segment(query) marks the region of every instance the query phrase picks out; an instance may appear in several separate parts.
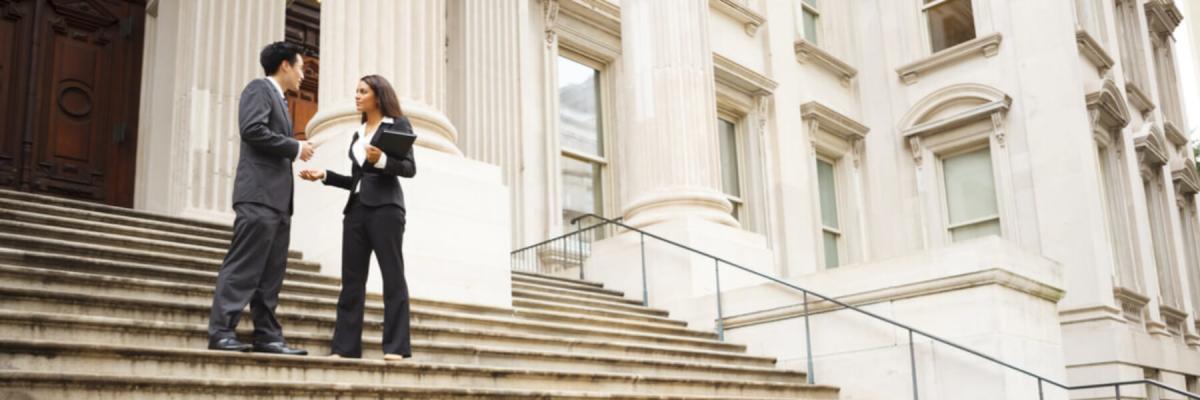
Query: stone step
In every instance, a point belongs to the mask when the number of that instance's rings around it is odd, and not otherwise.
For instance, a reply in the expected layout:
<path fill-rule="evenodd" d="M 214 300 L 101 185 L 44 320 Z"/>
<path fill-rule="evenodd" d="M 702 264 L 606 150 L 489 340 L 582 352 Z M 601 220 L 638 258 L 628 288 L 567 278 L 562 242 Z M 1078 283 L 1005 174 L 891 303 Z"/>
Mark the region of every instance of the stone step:
<path fill-rule="evenodd" d="M 603 283 L 599 282 L 554 276 L 522 271 L 513 270 L 513 274 L 528 277 L 559 281 L 564 283 L 568 283 L 586 285 L 598 287 L 603 287 Z"/>
<path fill-rule="evenodd" d="M 446 348 L 459 348 L 463 346 L 484 346 L 508 351 L 565 354 L 582 357 L 613 358 L 636 358 L 645 363 L 672 362 L 730 367 L 747 367 L 768 368 L 776 365 L 773 358 L 740 353 L 633 343 L 569 338 L 545 335 L 500 332 L 492 330 L 462 329 L 416 325 L 411 328 L 416 357 L 425 357 L 421 352 L 430 352 L 430 357 L 446 353 Z M 135 319 L 19 311 L 0 309 L 0 337 L 58 341 L 67 341 L 110 344 L 143 345 L 150 343 L 168 347 L 205 348 L 208 339 L 206 323 L 191 324 L 160 321 L 149 322 Z M 285 323 L 285 334 L 289 343 L 308 350 L 315 355 L 329 355 L 332 330 L 320 332 L 291 331 Z M 365 357 L 378 358 L 382 356 L 381 339 L 379 335 L 365 335 L 362 341 Z M 239 335 L 246 340 L 250 340 L 252 327 L 240 326 Z M 479 353 L 470 353 L 468 357 L 484 357 Z"/>
<path fill-rule="evenodd" d="M 286 399 L 331 400 L 401 398 L 477 400 L 508 399 L 579 400 L 768 400 L 772 398 L 735 396 L 699 396 L 611 393 L 552 390 L 527 390 L 425 387 L 393 384 L 355 385 L 285 381 L 238 380 L 117 375 L 82 373 L 0 371 L 0 381 L 12 399 L 57 399 L 90 400 L 168 398 L 176 400 L 252 399 Z M 814 386 L 801 400 L 833 400 L 837 398 L 837 389 Z"/>
<path fill-rule="evenodd" d="M 806 385 L 801 379 L 793 383 L 643 376 L 634 374 L 590 372 L 585 373 L 528 368 L 446 364 L 423 362 L 415 359 L 389 363 L 378 360 L 358 360 L 218 352 L 196 349 L 22 340 L 0 340 L 0 361 L 8 371 L 122 375 L 151 374 L 156 377 L 190 378 L 231 380 L 236 379 L 268 381 L 316 382 L 350 384 L 382 384 L 386 382 L 403 382 L 426 387 L 462 387 L 500 389 L 539 390 L 548 387 L 569 390 L 624 393 L 799 398 L 813 392 L 826 391 L 830 388 Z"/>
<path fill-rule="evenodd" d="M 5 278 L 0 285 L 0 292 L 25 289 L 60 294 L 67 297 L 95 295 L 127 301 L 144 300 L 193 304 L 209 307 L 212 297 L 212 285 L 194 284 L 168 284 L 163 282 L 81 273 L 65 273 L 57 271 L 0 264 L 0 277 Z M 696 338 L 715 339 L 715 335 L 710 332 L 686 330 L 686 324 L 676 321 L 672 323 L 649 322 L 525 308 L 512 310 L 412 299 L 412 310 L 415 318 L 437 313 L 483 315 L 498 317 L 514 317 L 519 320 L 573 325 L 583 327 L 614 329 L 626 329 L 638 332 Z M 301 295 L 285 291 L 281 294 L 280 308 L 315 315 L 336 315 L 337 299 L 333 292 L 323 296 Z M 382 302 L 371 300 L 366 306 L 365 315 L 370 318 L 383 318 Z"/>
<path fill-rule="evenodd" d="M 232 235 L 231 225 L 173 217 L 99 204 L 0 189 L 0 208 L 15 209 L 25 211 L 37 211 L 65 217 L 71 217 L 94 221 L 107 222 L 180 233 L 184 233 L 228 240 Z"/>
<path fill-rule="evenodd" d="M 418 309 L 411 313 L 411 325 L 464 329 L 486 330 L 525 334 L 545 334 L 553 336 L 735 352 L 744 351 L 745 346 L 717 341 L 711 332 L 689 331 L 667 334 L 578 323 L 532 321 L 505 317 L 496 317 L 444 311 L 428 312 Z M 137 319 L 149 322 L 207 323 L 211 300 L 182 302 L 169 300 L 135 299 L 120 297 L 0 286 L 0 308 L 8 310 Z M 315 313 L 296 305 L 281 303 L 275 315 L 288 332 L 331 332 L 335 323 L 335 311 Z M 382 319 L 366 317 L 364 323 L 364 333 L 375 335 L 381 334 L 383 328 Z"/>
<path fill-rule="evenodd" d="M 512 271 L 512 281 L 518 281 L 536 283 L 541 283 L 545 285 L 584 290 L 606 290 L 602 284 L 598 283 L 583 281 L 561 279 L 563 278 L 550 279 L 546 276 L 534 275 L 526 273 L 522 273 L 517 271 Z"/>
<path fill-rule="evenodd" d="M 593 297 L 609 299 L 624 302 L 628 300 L 625 296 L 623 292 L 614 290 L 585 286 L 575 286 L 562 284 L 556 281 L 548 281 L 531 279 L 523 276 L 513 275 L 511 281 L 515 286 L 530 289 L 537 289 L 552 293 L 567 293 L 584 297 Z M 641 305 L 640 300 L 636 300 L 636 305 Z"/>
<path fill-rule="evenodd" d="M 135 237 L 104 232 L 97 227 L 83 227 L 83 229 L 12 220 L 3 217 L 14 212 L 8 211 L 0 211 L 0 233 L 7 233 L 17 235 L 29 235 L 47 239 L 52 239 L 69 242 L 78 242 L 115 247 L 127 250 L 136 250 L 188 257 L 223 260 L 227 252 L 228 243 L 218 247 L 195 245 L 171 241 Z M 311 272 L 320 272 L 320 263 L 295 259 L 289 259 L 289 269 Z"/>
<path fill-rule="evenodd" d="M 514 300 L 519 299 L 537 300 L 546 302 L 589 307 L 654 316 L 666 317 L 669 313 L 664 310 L 651 308 L 636 304 L 631 304 L 627 302 L 615 302 L 598 299 L 585 298 L 543 291 L 536 288 L 526 287 L 522 289 L 514 288 L 512 294 Z"/>
<path fill-rule="evenodd" d="M 589 300 L 637 306 L 642 306 L 641 300 L 628 299 L 619 294 L 590 292 L 580 291 L 576 290 L 544 285 L 513 281 L 512 286 L 513 290 L 535 291 L 543 293 Z"/>
<path fill-rule="evenodd" d="M 682 326 L 687 326 L 686 322 L 663 317 L 603 308 L 573 305 L 539 300 L 519 298 L 513 298 L 513 305 L 514 309 L 534 309 L 572 313 L 605 317 L 612 318 L 618 318 L 641 321 L 652 322 Z"/>
<path fill-rule="evenodd" d="M 20 235 L 0 232 L 0 247 L 11 250 L 26 251 L 75 256 L 84 260 L 107 261 L 121 261 L 156 265 L 201 271 L 218 271 L 222 263 L 221 259 L 182 256 L 152 251 L 126 249 L 118 247 Z M 300 282 L 338 286 L 340 285 L 340 278 L 314 272 L 299 270 L 303 268 L 312 268 L 313 263 L 289 261 L 285 279 Z"/>
<path fill-rule="evenodd" d="M 113 229 L 138 235 L 162 236 L 185 243 L 203 245 L 218 243 L 218 247 L 226 247 L 232 236 L 231 226 L 200 221 L 170 217 L 122 208 L 117 208 L 101 205 L 97 209 L 75 207 L 64 203 L 78 203 L 71 200 L 50 197 L 48 201 L 21 200 L 25 197 L 9 197 L 13 193 L 24 196 L 39 196 L 25 193 L 0 190 L 0 210 L 19 212 L 29 215 L 40 215 L 46 217 L 54 217 L 56 221 L 71 220 L 75 226 L 87 223 L 98 224 L 107 230 Z M 289 257 L 295 259 L 303 259 L 303 252 L 289 249 Z"/>
<path fill-rule="evenodd" d="M 436 363 L 509 367 L 514 366 L 565 371 L 630 373 L 660 377 L 741 379 L 774 382 L 797 382 L 806 379 L 802 371 L 778 369 L 773 366 L 728 364 L 651 358 L 638 356 L 592 354 L 562 351 L 531 350 L 490 345 L 486 343 L 450 343 L 421 340 L 413 340 L 413 349 L 416 361 Z M 183 337 L 167 337 L 151 342 L 131 342 L 109 340 L 110 335 L 100 334 L 85 338 L 77 333 L 73 338 L 58 339 L 53 335 L 13 338 L 23 340 L 36 340 L 50 342 L 64 341 L 73 343 L 118 344 L 125 346 L 151 346 L 169 348 L 206 349 L 206 332 L 201 324 L 167 324 L 178 326 Z M 327 333 L 302 333 L 289 336 L 289 344 L 309 350 L 313 357 L 328 355 L 331 335 Z M 378 337 L 370 337 L 364 348 L 366 359 L 380 359 L 382 355 Z M 127 322 L 145 324 L 140 320 L 120 319 Z M 87 326 L 74 333 L 88 332 Z M 69 320 L 70 315 L 61 315 Z"/>

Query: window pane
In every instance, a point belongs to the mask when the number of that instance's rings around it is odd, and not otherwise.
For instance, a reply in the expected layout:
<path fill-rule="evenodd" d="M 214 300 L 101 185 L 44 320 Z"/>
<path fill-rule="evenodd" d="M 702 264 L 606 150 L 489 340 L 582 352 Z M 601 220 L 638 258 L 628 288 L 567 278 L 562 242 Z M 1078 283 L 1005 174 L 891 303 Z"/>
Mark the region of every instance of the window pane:
<path fill-rule="evenodd" d="M 817 27 L 819 17 L 807 9 L 803 11 L 804 39 L 813 44 L 818 44 Z"/>
<path fill-rule="evenodd" d="M 1001 232 L 998 218 L 988 221 L 956 228 L 951 230 L 952 240 L 956 242 L 992 235 L 999 236 Z"/>
<path fill-rule="evenodd" d="M 825 263 L 825 268 L 834 268 L 840 265 L 840 258 L 838 242 L 839 240 L 839 236 L 833 232 L 823 231 L 823 244 Z"/>
<path fill-rule="evenodd" d="M 738 166 L 737 139 L 735 125 L 728 121 L 719 118 L 718 122 L 720 146 L 722 189 L 728 195 L 737 197 L 741 197 L 740 190 L 740 178 Z"/>
<path fill-rule="evenodd" d="M 599 90 L 598 81 L 599 71 L 560 56 L 558 62 L 559 109 L 560 123 L 560 139 L 562 147 L 598 156 L 603 156 L 601 136 Z"/>
<path fill-rule="evenodd" d="M 817 160 L 818 183 L 820 194 L 821 220 L 823 226 L 836 229 L 839 229 L 837 202 L 837 191 L 833 165 L 827 162 L 821 160 Z"/>
<path fill-rule="evenodd" d="M 989 149 L 985 148 L 969 153 L 943 159 L 943 170 L 945 182 L 946 200 L 949 217 L 949 222 L 952 226 L 997 215 L 998 211 Z"/>
<path fill-rule="evenodd" d="M 972 11 L 971 0 L 948 0 L 943 3 L 932 7 L 926 10 L 932 51 L 936 52 L 970 40 L 975 38 L 975 30 Z"/>
<path fill-rule="evenodd" d="M 571 227 L 570 220 L 580 215 L 591 213 L 600 214 L 602 194 L 601 187 L 600 166 L 566 157 L 561 157 L 562 183 L 562 202 L 563 207 L 562 214 L 564 227 Z"/>

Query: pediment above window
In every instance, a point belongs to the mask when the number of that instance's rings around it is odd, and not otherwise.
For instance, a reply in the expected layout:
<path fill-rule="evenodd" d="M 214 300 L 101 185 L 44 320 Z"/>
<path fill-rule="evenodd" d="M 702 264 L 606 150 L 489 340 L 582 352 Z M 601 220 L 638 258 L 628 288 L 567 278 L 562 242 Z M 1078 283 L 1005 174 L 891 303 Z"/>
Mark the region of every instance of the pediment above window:
<path fill-rule="evenodd" d="M 1106 127 L 1119 129 L 1125 127 L 1129 122 L 1130 118 L 1129 111 L 1126 105 L 1127 104 L 1116 85 L 1111 79 L 1106 79 L 1100 90 L 1087 95 L 1085 97 L 1089 113 L 1093 119 L 1093 123 L 1099 123 Z"/>

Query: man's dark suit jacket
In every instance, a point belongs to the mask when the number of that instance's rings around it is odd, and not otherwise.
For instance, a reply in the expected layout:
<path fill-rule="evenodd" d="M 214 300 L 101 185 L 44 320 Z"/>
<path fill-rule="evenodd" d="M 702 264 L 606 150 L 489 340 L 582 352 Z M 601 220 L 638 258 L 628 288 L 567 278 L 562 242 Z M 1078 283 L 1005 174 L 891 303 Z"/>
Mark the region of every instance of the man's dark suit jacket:
<path fill-rule="evenodd" d="M 263 205 L 290 216 L 293 210 L 293 188 L 292 163 L 299 154 L 299 143 L 292 135 L 292 127 L 283 98 L 273 84 L 265 78 L 252 80 L 243 91 L 240 101 L 238 118 L 241 138 L 241 146 L 233 193 L 233 204 L 244 203 L 257 203 Z"/>
<path fill-rule="evenodd" d="M 375 207 L 386 205 L 397 205 L 404 213 L 405 209 L 404 195 L 397 176 L 409 178 L 415 176 L 416 167 L 411 147 L 403 159 L 387 157 L 384 168 L 379 168 L 356 158 L 353 148 L 361 138 L 360 132 L 355 132 L 350 146 L 349 157 L 352 163 L 351 176 L 346 176 L 327 170 L 324 185 L 340 187 L 353 192 L 360 181 L 358 199 L 364 206 Z M 412 133 L 412 125 L 406 117 L 395 118 L 385 117 L 374 135 L 380 134 L 387 129 Z M 348 200 L 344 212 L 348 211 L 352 200 Z"/>

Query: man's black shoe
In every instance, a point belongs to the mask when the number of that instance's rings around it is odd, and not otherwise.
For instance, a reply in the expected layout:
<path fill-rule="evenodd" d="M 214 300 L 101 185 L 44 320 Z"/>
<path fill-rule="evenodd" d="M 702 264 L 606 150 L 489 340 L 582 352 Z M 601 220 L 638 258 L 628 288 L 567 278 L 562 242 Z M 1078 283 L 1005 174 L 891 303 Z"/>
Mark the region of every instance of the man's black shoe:
<path fill-rule="evenodd" d="M 213 350 L 225 351 L 248 352 L 254 347 L 249 344 L 243 343 L 234 338 L 221 338 L 223 339 L 212 340 L 209 342 L 208 349 Z"/>
<path fill-rule="evenodd" d="M 262 344 L 258 343 L 254 344 L 253 349 L 255 352 L 288 355 L 296 355 L 303 356 L 309 354 L 306 350 L 288 347 L 285 342 L 275 342 L 271 343 Z"/>

